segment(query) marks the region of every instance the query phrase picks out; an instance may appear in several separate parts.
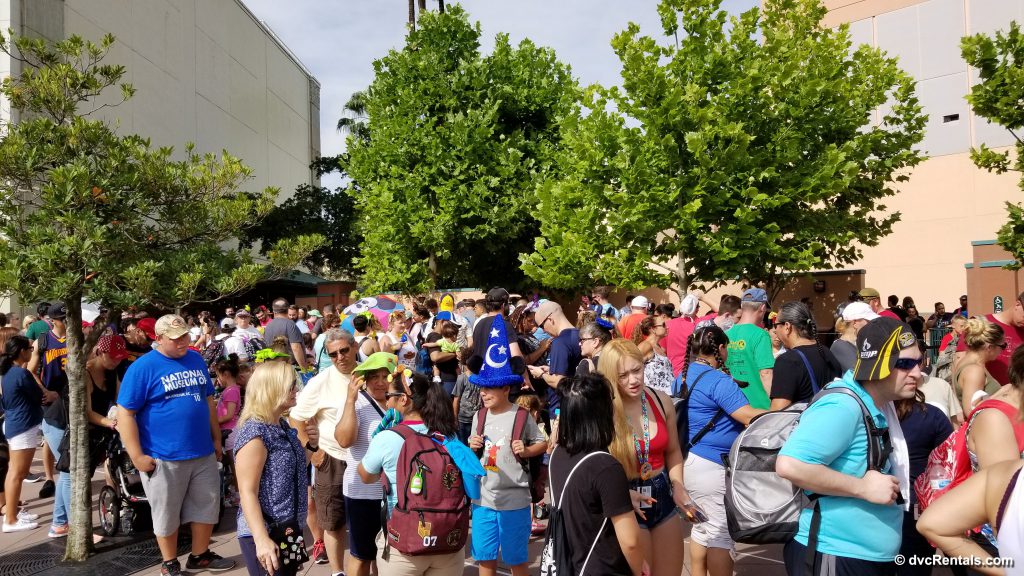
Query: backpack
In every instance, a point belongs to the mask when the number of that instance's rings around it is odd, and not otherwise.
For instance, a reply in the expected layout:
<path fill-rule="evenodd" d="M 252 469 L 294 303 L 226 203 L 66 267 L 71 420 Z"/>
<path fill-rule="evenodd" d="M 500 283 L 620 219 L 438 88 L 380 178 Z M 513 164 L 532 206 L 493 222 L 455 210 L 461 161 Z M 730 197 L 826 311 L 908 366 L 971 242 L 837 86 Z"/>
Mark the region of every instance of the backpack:
<path fill-rule="evenodd" d="M 212 370 L 213 365 L 222 358 L 226 357 L 225 350 L 225 339 L 215 339 L 208 345 L 207 345 L 201 353 L 201 355 L 208 368 Z"/>
<path fill-rule="evenodd" d="M 702 378 L 714 370 L 709 369 L 696 378 L 690 386 L 686 387 L 683 383 L 681 377 L 676 379 L 677 385 L 673 385 L 673 404 L 676 414 L 676 423 L 678 435 L 680 439 L 680 447 L 684 461 L 687 457 L 690 450 L 696 444 L 708 433 L 712 430 L 719 419 L 726 413 L 721 407 L 704 427 L 691 437 L 689 427 L 689 418 L 688 409 L 690 397 Z"/>
<path fill-rule="evenodd" d="M 536 456 L 531 458 L 523 459 L 516 455 L 516 459 L 529 475 L 532 503 L 544 501 L 545 484 L 542 474 L 542 467 L 543 455 Z M 517 405 L 511 438 L 523 440 L 527 420 L 530 416 L 530 412 Z M 476 435 L 483 436 L 488 409 L 482 406 L 477 413 L 477 422 Z M 479 457 L 482 453 L 482 449 L 475 451 Z"/>
<path fill-rule="evenodd" d="M 953 337 L 944 350 L 938 354 L 933 364 L 934 372 L 934 377 L 949 381 L 952 374 L 953 367 L 960 336 L 954 332 Z"/>
<path fill-rule="evenodd" d="M 267 346 L 263 338 L 252 336 L 247 336 L 243 335 L 242 338 L 243 344 L 243 348 L 248 359 L 252 362 L 256 357 L 257 353 L 261 350 L 267 348 Z"/>
<path fill-rule="evenodd" d="M 407 556 L 447 554 L 463 550 L 469 533 L 470 503 L 464 488 L 461 472 L 444 446 L 432 435 L 422 434 L 405 425 L 399 425 L 390 429 L 405 440 L 398 456 L 395 486 L 398 491 L 396 504 L 389 519 L 385 519 L 385 557 L 390 546 Z M 382 477 L 385 504 L 381 514 L 386 514 L 388 497 L 392 490 L 386 475 Z M 414 493 L 412 483 L 418 475 L 419 493 Z"/>
<path fill-rule="evenodd" d="M 552 503 L 547 528 L 546 540 L 541 557 L 541 576 L 565 576 L 574 574 L 572 563 L 572 552 L 568 548 L 568 531 L 564 523 L 559 506 L 561 498 L 576 470 L 590 457 L 600 454 L 609 454 L 606 452 L 593 452 L 586 455 L 572 468 L 564 483 L 560 494 L 556 495 L 552 481 Z M 597 533 L 577 576 L 585 576 L 585 571 L 590 558 L 601 536 L 607 527 L 608 521 L 606 517 Z M 557 445 L 551 455 L 552 460 L 558 448 Z"/>
<path fill-rule="evenodd" d="M 764 413 L 756 417 L 735 440 L 727 456 L 723 456 L 726 482 L 724 500 L 729 531 L 734 542 L 755 544 L 786 543 L 797 534 L 800 514 L 803 508 L 810 506 L 813 510 L 807 549 L 809 558 L 813 559 L 816 548 L 820 518 L 819 495 L 805 495 L 803 490 L 775 473 L 775 466 L 778 453 L 799 423 L 800 418 L 808 406 L 828 395 L 841 394 L 855 399 L 861 411 L 868 434 L 868 470 L 880 470 L 884 468 L 891 451 L 887 428 L 878 429 L 867 407 L 854 391 L 842 386 L 820 390 L 808 403 L 795 404 L 782 411 Z"/>
<path fill-rule="evenodd" d="M 976 406 L 970 413 L 963 424 L 930 453 L 924 473 L 920 474 L 915 481 L 914 488 L 920 510 L 923 511 L 937 499 L 961 483 L 973 474 L 968 451 L 967 436 L 974 417 L 982 410 L 989 408 L 996 408 L 1005 414 L 1013 425 L 1019 451 L 1024 450 L 1024 422 L 1018 421 L 1018 409 L 1000 400 L 985 400 Z M 933 482 L 930 477 L 934 475 L 938 478 Z"/>
<path fill-rule="evenodd" d="M 433 366 L 428 349 L 424 347 L 420 347 L 417 353 L 415 361 L 415 371 L 430 378 L 433 372 Z"/>

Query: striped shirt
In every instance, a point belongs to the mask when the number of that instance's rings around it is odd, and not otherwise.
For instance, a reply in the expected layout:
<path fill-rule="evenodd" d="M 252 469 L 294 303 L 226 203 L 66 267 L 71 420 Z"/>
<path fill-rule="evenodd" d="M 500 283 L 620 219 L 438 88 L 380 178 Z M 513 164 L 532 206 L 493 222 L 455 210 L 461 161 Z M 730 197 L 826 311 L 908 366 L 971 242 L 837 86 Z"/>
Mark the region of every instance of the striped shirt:
<path fill-rule="evenodd" d="M 355 403 L 357 422 L 357 432 L 355 442 L 348 450 L 348 455 L 346 459 L 347 466 L 343 479 L 343 492 L 346 497 L 352 499 L 378 500 L 382 499 L 382 485 L 378 482 L 369 485 L 362 482 L 357 470 L 359 464 L 364 457 L 368 449 L 372 435 L 382 419 L 381 413 L 385 409 L 374 407 L 367 395 L 361 391 Z"/>

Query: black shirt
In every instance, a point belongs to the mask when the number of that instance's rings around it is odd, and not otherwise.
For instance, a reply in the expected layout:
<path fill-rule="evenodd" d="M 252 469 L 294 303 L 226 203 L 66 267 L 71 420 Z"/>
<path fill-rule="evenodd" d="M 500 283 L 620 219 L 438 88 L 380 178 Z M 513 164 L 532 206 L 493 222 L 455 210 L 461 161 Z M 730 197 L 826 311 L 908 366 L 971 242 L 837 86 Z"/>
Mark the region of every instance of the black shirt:
<path fill-rule="evenodd" d="M 923 340 L 923 336 L 925 325 L 924 319 L 919 316 L 914 318 L 909 318 L 904 321 L 910 326 L 918 340 Z"/>
<path fill-rule="evenodd" d="M 578 575 L 597 536 L 598 540 L 586 568 L 586 575 L 630 575 L 632 572 L 617 540 L 611 518 L 634 511 L 629 494 L 630 486 L 620 463 L 608 454 L 598 454 L 590 457 L 576 470 L 567 486 L 565 482 L 571 470 L 586 454 L 570 455 L 560 447 L 550 456 L 549 469 L 552 493 L 558 495 L 557 501 L 568 536 L 574 572 Z M 607 517 L 608 522 L 601 527 Z"/>
<path fill-rule="evenodd" d="M 438 368 L 442 382 L 453 382 L 457 380 L 458 374 L 458 359 L 455 357 L 449 360 L 433 363 Z M 427 343 L 435 343 L 440 341 L 444 338 L 438 333 L 434 332 L 429 335 L 426 340 Z M 440 348 L 431 348 L 430 352 L 441 352 Z"/>
<path fill-rule="evenodd" d="M 814 374 L 815 384 L 818 390 L 842 374 L 842 368 L 839 362 L 830 351 L 819 345 L 812 344 L 797 347 L 784 353 L 777 358 L 773 370 L 771 390 L 771 398 L 787 399 L 794 403 L 807 402 L 814 396 L 814 389 L 811 384 L 811 377 L 804 362 L 797 351 L 802 352 L 806 357 Z"/>

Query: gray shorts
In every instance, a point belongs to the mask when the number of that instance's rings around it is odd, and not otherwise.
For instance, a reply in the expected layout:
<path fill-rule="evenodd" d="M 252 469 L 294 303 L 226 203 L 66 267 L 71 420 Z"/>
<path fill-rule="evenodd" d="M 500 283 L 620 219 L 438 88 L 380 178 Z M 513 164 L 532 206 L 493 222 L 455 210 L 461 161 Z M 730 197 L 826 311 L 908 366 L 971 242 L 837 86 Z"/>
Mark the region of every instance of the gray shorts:
<path fill-rule="evenodd" d="M 217 523 L 219 514 L 220 476 L 215 456 L 211 454 L 205 457 L 180 461 L 156 460 L 156 467 L 151 473 L 141 473 L 143 487 L 152 511 L 153 531 L 156 536 L 163 537 L 176 533 L 181 524 L 192 522 L 212 525 Z"/>

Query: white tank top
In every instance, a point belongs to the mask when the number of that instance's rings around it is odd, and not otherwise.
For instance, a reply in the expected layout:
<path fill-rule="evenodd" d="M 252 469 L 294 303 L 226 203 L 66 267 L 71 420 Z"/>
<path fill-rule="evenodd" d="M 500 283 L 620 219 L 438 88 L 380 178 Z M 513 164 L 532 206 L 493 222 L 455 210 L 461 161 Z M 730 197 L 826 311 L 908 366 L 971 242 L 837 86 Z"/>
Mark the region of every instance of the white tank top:
<path fill-rule="evenodd" d="M 1020 469 L 1014 473 L 1001 506 L 1002 517 L 999 524 L 997 540 L 1000 558 L 1015 558 L 1014 566 L 1005 568 L 1007 576 L 1024 576 L 1024 491 L 1022 487 L 1024 483 L 1019 479 Z"/>

